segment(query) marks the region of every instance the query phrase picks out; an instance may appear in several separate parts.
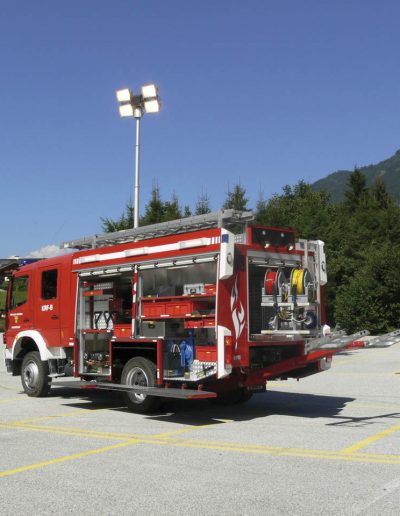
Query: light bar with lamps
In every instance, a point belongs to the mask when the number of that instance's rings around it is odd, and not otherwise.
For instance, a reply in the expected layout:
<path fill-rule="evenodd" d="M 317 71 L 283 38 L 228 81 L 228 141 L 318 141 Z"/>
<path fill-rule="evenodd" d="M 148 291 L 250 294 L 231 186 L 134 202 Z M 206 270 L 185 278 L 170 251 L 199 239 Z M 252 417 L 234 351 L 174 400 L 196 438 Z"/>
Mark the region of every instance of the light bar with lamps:
<path fill-rule="evenodd" d="M 160 110 L 160 104 L 158 100 L 159 99 L 154 99 L 150 100 L 145 100 L 144 103 L 144 109 L 146 113 L 158 113 Z"/>
<path fill-rule="evenodd" d="M 116 97 L 118 102 L 130 102 L 133 95 L 133 93 L 128 89 L 124 89 L 116 91 Z"/>
<path fill-rule="evenodd" d="M 134 208 L 134 228 L 139 227 L 139 175 L 140 153 L 140 121 L 144 113 L 158 113 L 160 110 L 160 100 L 158 92 L 158 87 L 154 84 L 146 84 L 141 87 L 141 95 L 134 95 L 132 91 L 127 88 L 116 91 L 116 97 L 119 104 L 119 112 L 121 117 L 134 117 L 136 120 L 136 141 L 135 164 Z"/>
<path fill-rule="evenodd" d="M 119 112 L 121 117 L 132 117 L 134 113 L 134 109 L 131 104 L 123 104 L 119 106 Z"/>
<path fill-rule="evenodd" d="M 153 98 L 158 97 L 158 88 L 153 84 L 149 84 L 142 86 L 141 90 L 143 98 L 145 99 L 149 98 Z"/>

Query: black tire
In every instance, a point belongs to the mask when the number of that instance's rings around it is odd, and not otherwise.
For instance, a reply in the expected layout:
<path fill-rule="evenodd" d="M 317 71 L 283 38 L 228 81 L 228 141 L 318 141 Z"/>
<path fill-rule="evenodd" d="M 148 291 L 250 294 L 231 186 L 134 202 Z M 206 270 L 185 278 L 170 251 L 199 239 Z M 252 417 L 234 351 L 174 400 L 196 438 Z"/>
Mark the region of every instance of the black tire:
<path fill-rule="evenodd" d="M 26 394 L 31 397 L 45 397 L 49 395 L 51 384 L 51 379 L 49 376 L 49 369 L 47 361 L 42 361 L 40 357 L 40 352 L 34 351 L 26 354 L 22 361 L 21 374 L 21 379 L 23 388 Z"/>
<path fill-rule="evenodd" d="M 121 384 L 126 385 L 136 385 L 154 387 L 156 384 L 156 365 L 151 361 L 143 357 L 134 357 L 127 362 L 123 369 L 121 377 Z M 123 392 L 122 394 L 124 401 L 129 409 L 135 412 L 142 413 L 154 412 L 159 406 L 161 402 L 160 398 L 143 394 Z"/>

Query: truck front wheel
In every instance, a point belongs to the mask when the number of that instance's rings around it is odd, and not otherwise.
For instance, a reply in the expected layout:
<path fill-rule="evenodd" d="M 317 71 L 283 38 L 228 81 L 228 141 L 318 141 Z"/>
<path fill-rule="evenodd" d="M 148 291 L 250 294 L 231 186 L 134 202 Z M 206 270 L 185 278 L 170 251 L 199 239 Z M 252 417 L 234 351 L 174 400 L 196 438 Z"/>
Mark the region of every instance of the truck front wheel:
<path fill-rule="evenodd" d="M 21 378 L 23 389 L 28 396 L 35 397 L 44 397 L 48 395 L 50 391 L 50 386 L 51 380 L 49 377 L 49 371 L 48 362 L 42 361 L 39 352 L 34 351 L 26 354 L 23 360 L 21 370 Z"/>
<path fill-rule="evenodd" d="M 123 369 L 121 377 L 121 384 L 131 386 L 143 386 L 154 387 L 156 383 L 156 365 L 151 361 L 142 357 L 134 357 L 127 362 Z M 160 399 L 144 394 L 132 392 L 123 392 L 123 399 L 129 409 L 135 412 L 144 413 L 150 412 L 156 410 L 160 403 Z"/>

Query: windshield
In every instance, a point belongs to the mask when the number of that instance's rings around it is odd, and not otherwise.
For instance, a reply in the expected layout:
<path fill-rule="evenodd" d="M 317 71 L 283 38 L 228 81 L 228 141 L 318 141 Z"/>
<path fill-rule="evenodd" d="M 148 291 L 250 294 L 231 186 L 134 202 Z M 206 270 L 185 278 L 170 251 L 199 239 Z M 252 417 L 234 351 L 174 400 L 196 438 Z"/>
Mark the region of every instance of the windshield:
<path fill-rule="evenodd" d="M 7 296 L 8 279 L 4 278 L 5 277 L 0 277 L 0 332 L 4 332 L 5 328 L 5 315 Z"/>
<path fill-rule="evenodd" d="M 13 279 L 11 295 L 10 309 L 13 309 L 25 304 L 28 298 L 28 276 L 21 276 Z"/>

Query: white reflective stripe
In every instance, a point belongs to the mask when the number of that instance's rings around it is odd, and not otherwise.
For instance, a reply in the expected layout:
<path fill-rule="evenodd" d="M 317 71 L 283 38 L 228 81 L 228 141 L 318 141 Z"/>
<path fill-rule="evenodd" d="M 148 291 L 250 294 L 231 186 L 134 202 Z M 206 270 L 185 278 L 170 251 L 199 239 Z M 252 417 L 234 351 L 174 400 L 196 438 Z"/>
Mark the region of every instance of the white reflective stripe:
<path fill-rule="evenodd" d="M 141 248 L 129 249 L 125 251 L 123 253 L 125 257 L 139 256 L 143 255 L 148 254 L 148 247 L 143 247 Z"/>
<path fill-rule="evenodd" d="M 215 262 L 217 258 L 217 253 L 204 256 L 198 256 L 186 257 L 183 259 L 179 259 L 160 261 L 143 262 L 139 263 L 125 264 L 121 267 L 114 265 L 101 267 L 103 268 L 88 269 L 80 271 L 76 270 L 72 272 L 78 272 L 80 277 L 96 276 L 105 274 L 119 273 L 133 271 L 136 264 L 139 270 L 144 270 L 158 268 L 164 268 L 202 263 L 206 263 Z"/>
<path fill-rule="evenodd" d="M 218 325 L 217 328 L 217 379 L 222 378 L 228 376 L 232 371 L 232 365 L 227 366 L 225 363 L 225 336 L 231 336 L 231 332 L 225 327 Z"/>
<path fill-rule="evenodd" d="M 50 359 L 57 358 L 66 358 L 65 350 L 61 347 L 48 347 L 46 342 L 42 335 L 38 331 L 34 330 L 26 330 L 18 333 L 15 338 L 13 344 L 11 353 L 14 360 L 21 349 L 22 338 L 26 337 L 32 339 L 35 343 L 38 348 L 40 355 L 42 361 L 46 361 Z"/>
<path fill-rule="evenodd" d="M 195 239 L 191 240 L 183 241 L 179 243 L 179 247 L 180 249 L 184 249 L 202 246 L 208 245 L 210 243 L 210 239 L 208 238 L 198 238 L 200 239 Z"/>
<path fill-rule="evenodd" d="M 233 272 L 234 264 L 234 235 L 230 232 L 224 229 L 221 230 L 223 238 L 222 237 L 220 260 L 219 277 L 220 280 L 227 279 L 232 276 Z"/>
<path fill-rule="evenodd" d="M 91 255 L 82 256 L 74 259 L 72 264 L 76 265 L 95 262 L 99 262 L 135 256 L 143 256 L 143 255 L 174 251 L 182 249 L 214 245 L 220 243 L 220 237 L 214 237 L 210 238 L 204 238 L 192 239 L 181 241 L 175 243 L 156 246 L 127 249 L 123 251 L 101 254 L 98 253 Z"/>
<path fill-rule="evenodd" d="M 212 245 L 219 244 L 221 241 L 221 237 L 219 236 L 215 236 L 217 237 L 212 237 L 210 238 L 211 244 Z"/>
<path fill-rule="evenodd" d="M 82 257 L 78 259 L 74 259 L 73 262 L 76 263 L 88 263 L 96 261 L 100 261 L 100 255 L 98 254 L 94 255 L 91 255 Z"/>

